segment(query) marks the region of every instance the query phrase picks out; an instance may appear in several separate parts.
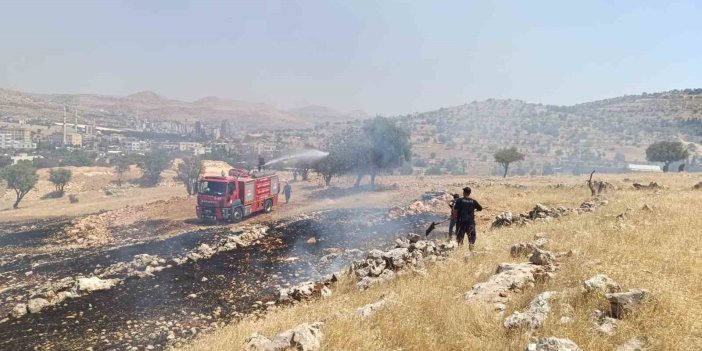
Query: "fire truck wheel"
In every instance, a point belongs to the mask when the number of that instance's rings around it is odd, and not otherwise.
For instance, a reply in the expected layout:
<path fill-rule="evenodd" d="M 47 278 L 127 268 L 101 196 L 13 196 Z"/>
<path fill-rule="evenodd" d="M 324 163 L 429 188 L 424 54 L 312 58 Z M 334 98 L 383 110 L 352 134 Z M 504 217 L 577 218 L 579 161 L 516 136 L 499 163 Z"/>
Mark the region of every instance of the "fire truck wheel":
<path fill-rule="evenodd" d="M 231 218 L 230 218 L 232 222 L 236 223 L 240 222 L 243 218 L 243 212 L 241 208 L 239 207 L 232 209 Z"/>
<path fill-rule="evenodd" d="M 273 203 L 272 200 L 269 199 L 264 202 L 264 209 L 265 213 L 267 213 L 271 212 L 273 207 Z"/>

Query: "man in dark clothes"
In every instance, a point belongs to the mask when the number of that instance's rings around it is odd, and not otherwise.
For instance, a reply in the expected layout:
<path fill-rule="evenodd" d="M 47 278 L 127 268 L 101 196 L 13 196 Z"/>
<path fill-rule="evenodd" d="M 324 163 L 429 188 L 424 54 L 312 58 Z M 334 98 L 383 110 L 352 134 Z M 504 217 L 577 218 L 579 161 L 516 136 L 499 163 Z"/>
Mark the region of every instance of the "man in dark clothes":
<path fill-rule="evenodd" d="M 451 208 L 451 212 L 449 226 L 448 237 L 449 241 L 451 240 L 453 232 L 453 230 L 456 224 L 457 215 L 457 211 L 455 210 L 454 206 L 459 197 L 458 193 L 453 195 L 453 200 L 450 201 L 449 206 Z"/>
<path fill-rule="evenodd" d="M 482 211 L 482 207 L 475 199 L 470 198 L 471 190 L 470 186 L 463 189 L 463 197 L 457 200 L 453 208 L 457 211 L 457 232 L 456 230 L 457 241 L 459 245 L 463 245 L 464 236 L 468 234 L 469 245 L 469 249 L 473 251 L 476 238 L 476 234 L 475 211 Z"/>
<path fill-rule="evenodd" d="M 288 183 L 287 182 L 283 189 L 283 193 L 285 197 L 286 203 L 286 204 L 289 203 L 289 200 L 291 196 L 292 189 L 290 184 Z"/>

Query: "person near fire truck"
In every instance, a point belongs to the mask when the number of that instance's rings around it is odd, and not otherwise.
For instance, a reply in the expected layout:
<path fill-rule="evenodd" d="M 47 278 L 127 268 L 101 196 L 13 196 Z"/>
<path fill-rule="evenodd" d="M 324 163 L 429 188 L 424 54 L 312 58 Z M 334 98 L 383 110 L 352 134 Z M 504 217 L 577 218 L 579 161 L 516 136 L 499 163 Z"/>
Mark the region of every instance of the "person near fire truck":
<path fill-rule="evenodd" d="M 286 203 L 286 204 L 289 203 L 290 197 L 291 197 L 292 189 L 291 185 L 288 183 L 287 182 L 283 188 L 283 193 L 285 197 Z"/>

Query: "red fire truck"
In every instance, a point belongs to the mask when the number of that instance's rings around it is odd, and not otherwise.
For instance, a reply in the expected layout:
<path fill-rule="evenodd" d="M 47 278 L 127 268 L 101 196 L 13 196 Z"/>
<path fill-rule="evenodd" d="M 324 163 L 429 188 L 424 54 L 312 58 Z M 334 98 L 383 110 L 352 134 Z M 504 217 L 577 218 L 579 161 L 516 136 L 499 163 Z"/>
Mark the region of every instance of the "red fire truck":
<path fill-rule="evenodd" d="M 218 177 L 206 176 L 201 179 L 199 185 L 196 210 L 197 216 L 200 220 L 229 220 L 233 222 L 239 222 L 246 216 L 261 211 L 270 212 L 278 203 L 278 195 L 280 191 L 279 177 L 274 174 L 251 174 L 244 170 L 234 168 L 229 171 L 229 175 Z"/>

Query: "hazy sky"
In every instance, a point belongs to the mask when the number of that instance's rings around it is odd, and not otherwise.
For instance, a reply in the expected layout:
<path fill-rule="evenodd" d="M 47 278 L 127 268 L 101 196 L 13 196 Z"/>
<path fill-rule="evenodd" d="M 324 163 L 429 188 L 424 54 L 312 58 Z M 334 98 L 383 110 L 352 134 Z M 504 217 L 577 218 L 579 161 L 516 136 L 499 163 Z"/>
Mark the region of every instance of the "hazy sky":
<path fill-rule="evenodd" d="M 150 89 L 166 97 L 191 100 L 211 95 L 242 100 L 267 102 L 283 108 L 319 103 L 339 110 L 362 109 L 370 113 L 395 114 L 429 110 L 489 98 L 513 98 L 553 104 L 568 104 L 628 94 L 702 86 L 702 3 L 665 1 L 375 1 L 264 1 L 192 2 L 171 0 L 157 1 L 0 1 L 0 87 L 33 92 L 92 93 L 124 95 Z"/>

